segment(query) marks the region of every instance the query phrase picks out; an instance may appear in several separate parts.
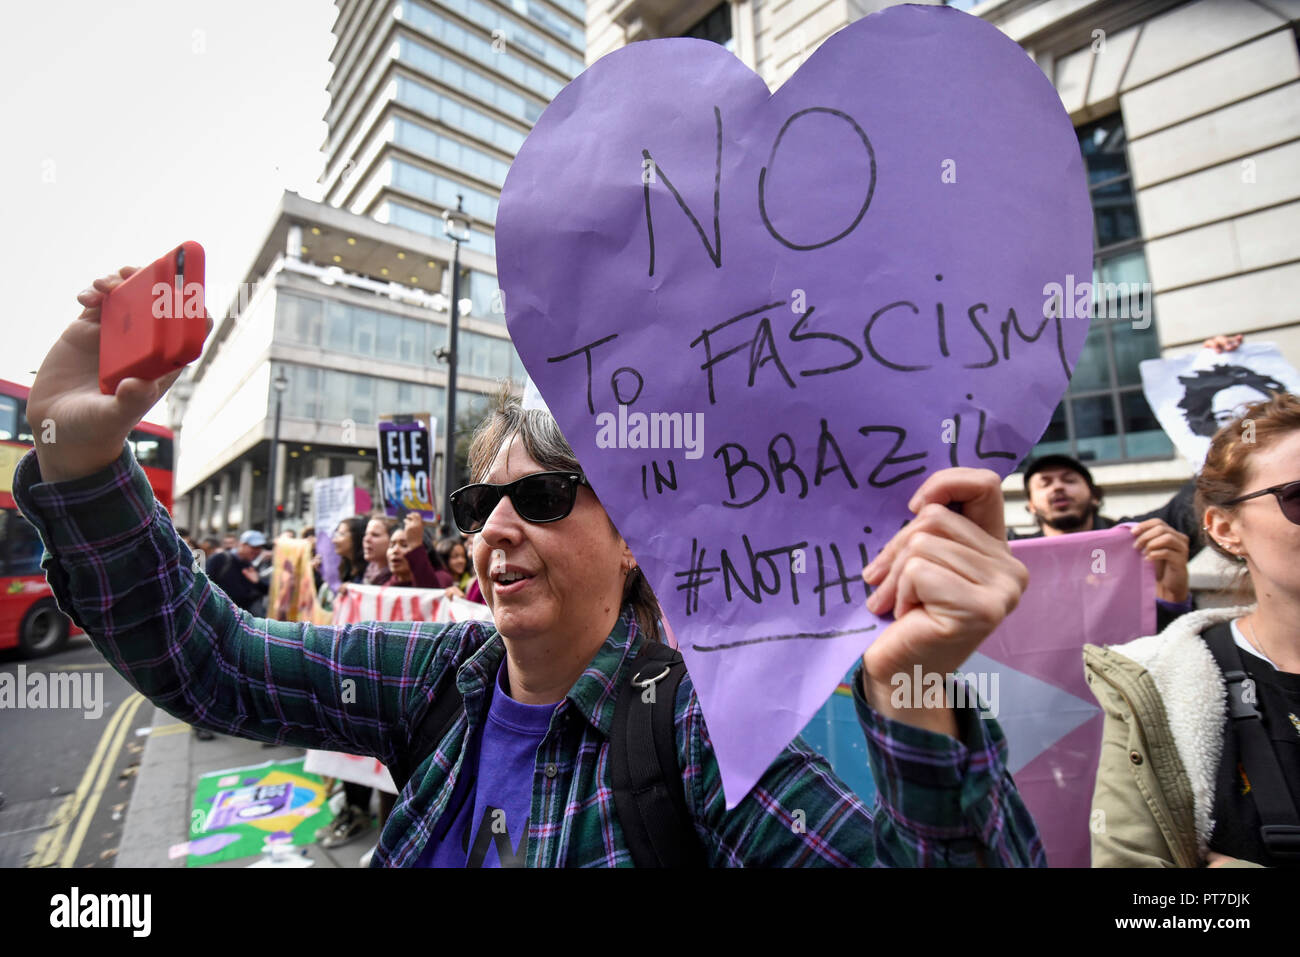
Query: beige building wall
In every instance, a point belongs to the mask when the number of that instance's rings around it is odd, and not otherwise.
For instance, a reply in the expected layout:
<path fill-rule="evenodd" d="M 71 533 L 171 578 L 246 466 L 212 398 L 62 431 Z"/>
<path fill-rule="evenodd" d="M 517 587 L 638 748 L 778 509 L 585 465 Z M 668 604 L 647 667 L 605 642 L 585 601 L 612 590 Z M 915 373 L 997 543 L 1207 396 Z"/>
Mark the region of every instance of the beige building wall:
<path fill-rule="evenodd" d="M 1300 21 L 1300 1 L 1196 0 L 1120 30 L 1106 30 L 1108 4 L 986 2 L 974 9 L 1036 53 L 1077 125 L 1119 110 L 1123 114 L 1162 347 L 1172 356 L 1195 348 L 1207 335 L 1233 331 L 1277 341 L 1293 362 L 1300 366 L 1300 184 L 1300 60 L 1295 29 Z M 1098 36 L 1085 46 L 1062 53 L 1032 47 L 1051 41 L 1041 28 L 1030 34 L 1032 11 L 1059 7 L 1095 8 Z"/>
<path fill-rule="evenodd" d="M 1241 332 L 1253 341 L 1274 341 L 1293 365 L 1300 365 L 1300 56 L 1297 52 L 1300 0 L 986 0 L 970 9 L 1021 44 L 1053 82 L 1076 126 L 1121 111 L 1129 143 L 1129 157 L 1163 355 L 1171 357 L 1193 351 L 1211 334 Z M 868 0 L 732 0 L 733 52 L 776 89 L 817 46 L 842 26 L 890 4 Z M 588 63 L 632 40 L 680 34 L 712 10 L 717 1 L 591 0 L 588 4 Z M 1162 504 L 1193 472 L 1184 458 L 1165 461 L 1097 466 L 1093 475 L 1107 491 L 1106 513 L 1115 516 L 1138 513 Z M 1013 475 L 1006 482 L 1008 524 L 1028 528 L 1021 479 Z M 1195 565 L 1205 582 L 1217 575 L 1207 556 Z"/>
<path fill-rule="evenodd" d="M 973 9 L 1030 51 L 1053 82 L 1076 126 L 1120 110 L 1129 142 L 1129 157 L 1163 356 L 1194 352 L 1208 335 L 1241 332 L 1252 341 L 1274 341 L 1292 364 L 1300 368 L 1300 107 L 1299 1 L 1203 0 L 1179 4 L 1134 23 L 1124 23 L 1134 5 L 1109 2 L 1026 2 L 991 0 Z M 1160 504 L 1176 483 L 1192 475 L 1191 466 L 1181 456 L 1168 462 L 1099 466 L 1094 474 L 1109 491 L 1107 510 L 1112 515 L 1132 514 Z M 1193 587 L 1213 587 L 1225 568 L 1208 550 L 1193 565 Z M 1009 520 L 1024 514 L 1020 481 L 1007 481 Z"/>

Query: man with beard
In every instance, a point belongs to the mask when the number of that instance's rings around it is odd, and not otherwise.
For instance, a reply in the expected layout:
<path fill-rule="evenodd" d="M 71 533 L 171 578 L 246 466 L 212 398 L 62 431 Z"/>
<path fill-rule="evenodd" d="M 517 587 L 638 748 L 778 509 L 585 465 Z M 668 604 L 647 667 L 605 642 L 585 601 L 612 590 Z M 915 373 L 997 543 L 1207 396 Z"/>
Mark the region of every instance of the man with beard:
<path fill-rule="evenodd" d="M 1052 454 L 1031 461 L 1023 472 L 1027 499 L 1026 509 L 1036 518 L 1040 531 L 1030 535 L 1008 534 L 1012 538 L 1048 537 L 1109 528 L 1121 523 L 1136 523 L 1132 532 L 1145 557 L 1155 564 L 1157 580 L 1157 625 L 1160 630 L 1180 615 L 1192 610 L 1187 567 L 1188 559 L 1201 547 L 1193 508 L 1194 482 L 1189 482 L 1164 506 L 1142 515 L 1112 520 L 1099 514 L 1104 492 L 1095 485 L 1091 473 L 1081 462 L 1068 456 Z"/>
<path fill-rule="evenodd" d="M 1110 528 L 1121 523 L 1135 523 L 1133 534 L 1145 557 L 1155 563 L 1157 578 L 1157 625 L 1159 631 L 1180 615 L 1193 609 L 1188 580 L 1187 562 L 1201 550 L 1200 523 L 1194 509 L 1195 478 L 1189 481 L 1163 506 L 1143 515 L 1112 520 L 1100 515 L 1103 491 L 1096 486 L 1088 469 L 1079 461 L 1063 454 L 1045 455 L 1028 463 L 1024 473 L 1027 511 L 1035 517 L 1040 531 L 1024 536 L 1008 530 L 1009 539 L 1045 537 Z M 1222 334 L 1205 339 L 1201 346 L 1218 354 L 1235 351 L 1245 339 L 1241 334 Z"/>

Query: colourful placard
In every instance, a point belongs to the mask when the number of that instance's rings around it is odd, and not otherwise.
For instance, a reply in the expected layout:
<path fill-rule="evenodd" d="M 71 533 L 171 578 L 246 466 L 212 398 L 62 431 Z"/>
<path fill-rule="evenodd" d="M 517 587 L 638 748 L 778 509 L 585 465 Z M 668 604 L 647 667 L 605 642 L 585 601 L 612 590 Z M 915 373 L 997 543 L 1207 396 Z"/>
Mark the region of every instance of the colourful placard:
<path fill-rule="evenodd" d="M 377 424 L 378 436 L 379 485 L 385 513 L 400 518 L 410 511 L 419 511 L 426 520 L 436 519 L 433 466 L 436 429 L 428 414 L 382 417 Z"/>
<path fill-rule="evenodd" d="M 273 762 L 205 774 L 197 781 L 185 866 L 196 867 L 262 854 L 268 843 L 302 845 L 314 843 L 316 831 L 330 822 L 332 816 L 327 806 L 324 783 L 320 776 L 303 771 L 303 758 Z"/>

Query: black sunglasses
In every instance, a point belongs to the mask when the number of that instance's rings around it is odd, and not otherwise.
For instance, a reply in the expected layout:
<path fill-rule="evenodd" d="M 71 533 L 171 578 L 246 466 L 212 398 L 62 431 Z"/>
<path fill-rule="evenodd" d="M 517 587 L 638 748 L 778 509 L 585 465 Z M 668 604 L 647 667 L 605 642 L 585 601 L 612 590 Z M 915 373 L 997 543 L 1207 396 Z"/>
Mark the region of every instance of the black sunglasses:
<path fill-rule="evenodd" d="M 461 533 L 468 534 L 479 532 L 497 505 L 503 497 L 509 496 L 517 513 L 529 523 L 540 524 L 558 521 L 568 516 L 576 503 L 578 485 L 590 485 L 584 474 L 577 472 L 550 471 L 531 474 L 509 483 L 500 485 L 478 483 L 464 486 L 451 494 L 452 516 Z"/>
<path fill-rule="evenodd" d="M 1276 497 L 1280 508 L 1286 518 L 1294 524 L 1300 525 L 1300 480 L 1264 489 L 1232 500 L 1223 504 L 1227 506 L 1234 505 L 1264 495 L 1271 494 Z"/>

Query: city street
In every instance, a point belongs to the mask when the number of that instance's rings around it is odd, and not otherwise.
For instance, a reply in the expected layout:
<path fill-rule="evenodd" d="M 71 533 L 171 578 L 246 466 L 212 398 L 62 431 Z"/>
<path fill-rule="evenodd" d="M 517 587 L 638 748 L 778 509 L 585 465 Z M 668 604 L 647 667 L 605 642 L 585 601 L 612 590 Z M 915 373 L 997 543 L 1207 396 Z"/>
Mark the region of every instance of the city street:
<path fill-rule="evenodd" d="M 45 658 L 24 661 L 15 652 L 0 652 L 0 686 L 22 692 L 24 707 L 11 706 L 7 697 L 1 697 L 0 724 L 5 743 L 0 752 L 0 867 L 80 868 L 91 867 L 185 867 L 186 859 L 171 850 L 191 836 L 195 783 L 206 773 L 301 758 L 303 751 L 289 747 L 272 748 L 253 741 L 221 735 L 204 742 L 192 737 L 190 726 L 162 712 L 131 689 L 105 662 L 84 636 L 73 636 L 63 651 Z M 371 829 L 344 846 L 330 851 L 314 844 L 303 849 L 314 866 L 355 868 L 378 835 Z M 34 686 L 47 688 L 46 705 L 54 702 L 55 678 L 64 687 L 62 707 L 32 707 Z M 86 694 L 69 708 L 66 691 L 75 674 Z M 255 854 L 221 862 L 218 867 L 245 867 L 257 859 Z"/>
<path fill-rule="evenodd" d="M 94 676 L 89 687 L 102 683 L 98 717 L 86 717 L 94 698 L 82 701 L 83 708 L 5 708 L 0 715 L 5 743 L 0 758 L 0 867 L 112 867 L 117 853 L 144 740 L 135 730 L 150 727 L 156 709 L 133 691 L 105 662 L 84 636 L 73 636 L 63 652 L 28 662 L 9 652 L 0 657 L 0 672 L 18 682 L 19 668 L 24 668 L 28 684 L 71 673 Z"/>

